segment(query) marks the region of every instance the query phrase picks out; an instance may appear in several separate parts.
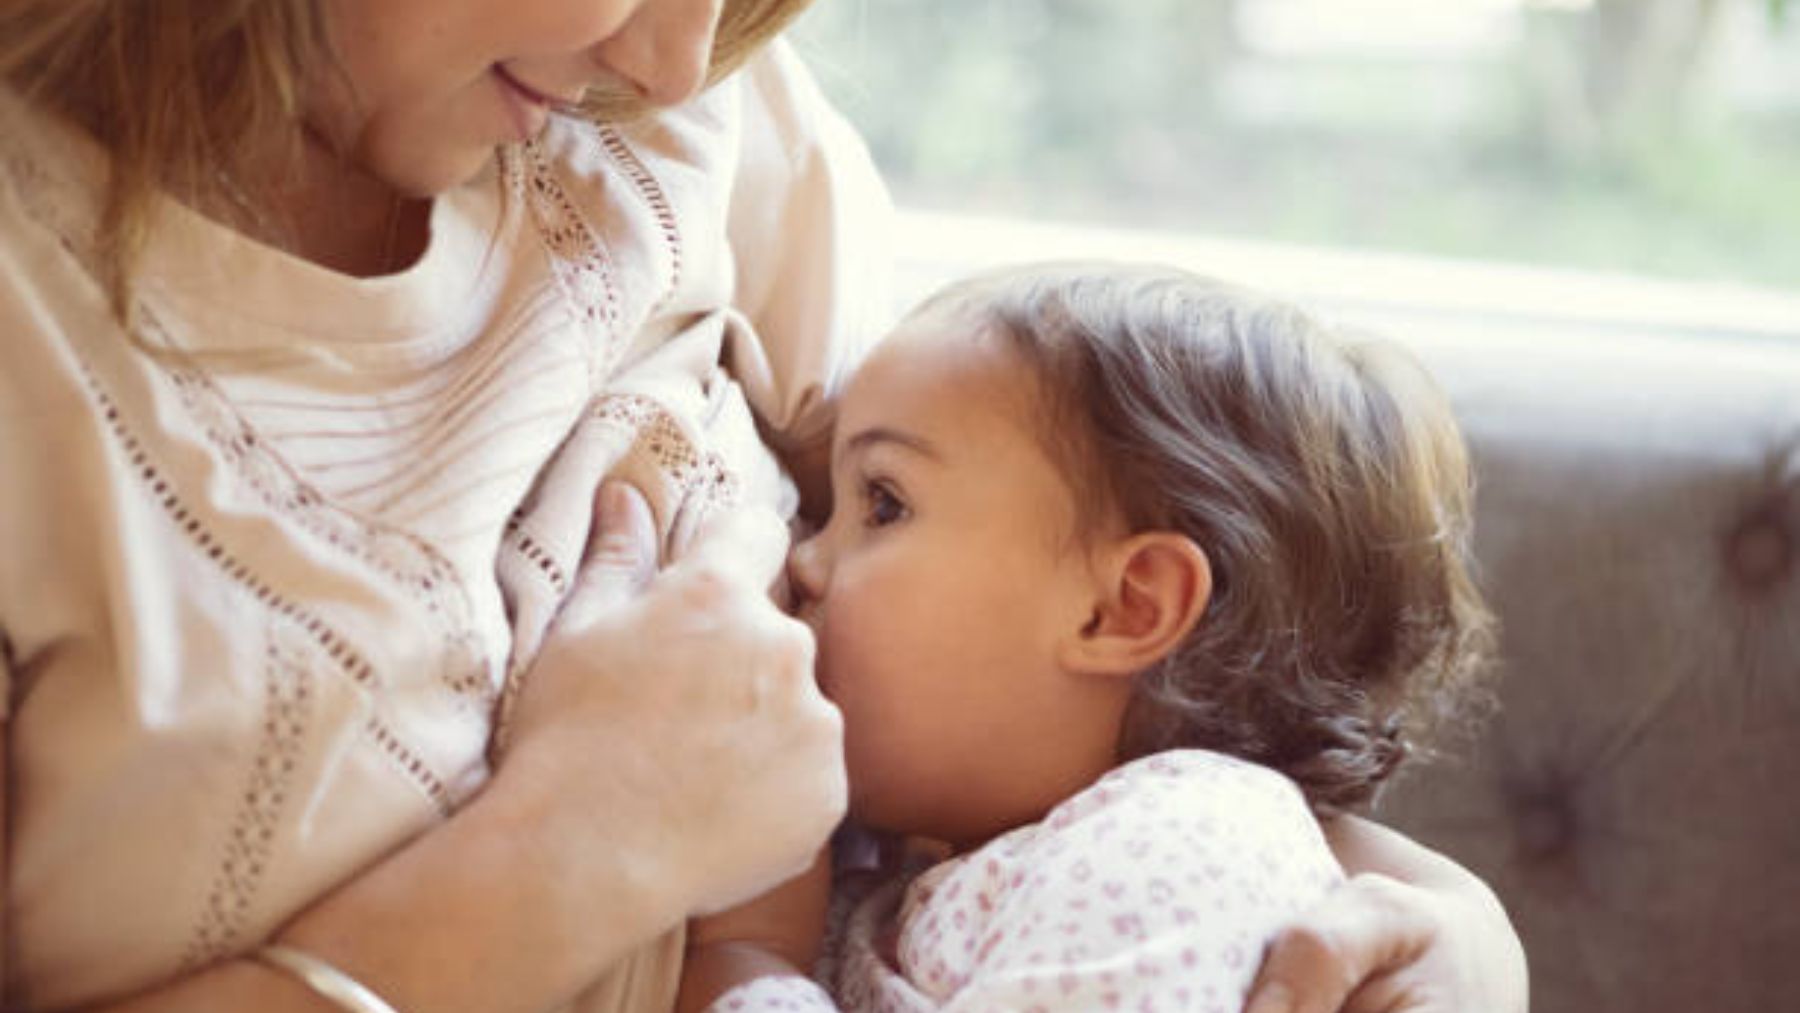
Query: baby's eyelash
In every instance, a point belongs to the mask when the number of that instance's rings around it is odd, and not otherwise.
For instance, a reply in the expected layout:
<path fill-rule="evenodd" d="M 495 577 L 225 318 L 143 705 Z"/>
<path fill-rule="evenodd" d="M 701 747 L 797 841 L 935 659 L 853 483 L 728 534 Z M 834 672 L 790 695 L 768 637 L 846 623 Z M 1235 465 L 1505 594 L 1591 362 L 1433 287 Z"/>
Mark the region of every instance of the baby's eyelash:
<path fill-rule="evenodd" d="M 903 520 L 910 515 L 910 511 L 891 482 L 881 478 L 867 478 L 862 481 L 861 486 L 865 526 L 873 528 L 884 527 Z"/>

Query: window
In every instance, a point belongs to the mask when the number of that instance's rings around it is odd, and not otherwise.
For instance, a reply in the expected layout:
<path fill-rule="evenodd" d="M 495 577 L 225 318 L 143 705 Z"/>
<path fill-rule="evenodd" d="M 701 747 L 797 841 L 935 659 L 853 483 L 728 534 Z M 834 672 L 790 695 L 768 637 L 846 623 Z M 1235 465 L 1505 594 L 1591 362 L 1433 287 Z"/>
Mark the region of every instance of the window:
<path fill-rule="evenodd" d="M 1800 289 L 1800 0 L 821 0 L 800 24 L 799 43 L 827 91 L 864 133 L 900 203 L 915 208 L 1481 260 L 1536 264 L 1779 289 Z"/>

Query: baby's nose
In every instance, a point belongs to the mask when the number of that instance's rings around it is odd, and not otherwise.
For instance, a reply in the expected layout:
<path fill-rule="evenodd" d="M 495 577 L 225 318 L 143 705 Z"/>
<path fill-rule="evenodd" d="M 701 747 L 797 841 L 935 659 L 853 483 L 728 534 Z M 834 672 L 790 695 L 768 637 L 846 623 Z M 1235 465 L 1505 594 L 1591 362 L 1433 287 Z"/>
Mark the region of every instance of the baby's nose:
<path fill-rule="evenodd" d="M 790 588 L 794 614 L 804 618 L 808 609 L 819 601 L 823 595 L 826 572 L 825 555 L 819 534 L 796 543 L 789 552 L 786 568 L 787 582 Z"/>

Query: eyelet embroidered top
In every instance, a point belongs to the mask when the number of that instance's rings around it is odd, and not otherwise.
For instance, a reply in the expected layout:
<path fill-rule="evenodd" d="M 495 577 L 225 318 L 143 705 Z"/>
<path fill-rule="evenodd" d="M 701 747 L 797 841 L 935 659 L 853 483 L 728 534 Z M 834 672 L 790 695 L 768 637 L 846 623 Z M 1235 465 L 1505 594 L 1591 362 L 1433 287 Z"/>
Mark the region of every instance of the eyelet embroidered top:
<path fill-rule="evenodd" d="M 357 280 L 314 267 L 163 201 L 138 279 L 135 329 L 122 331 L 94 278 L 92 238 L 104 159 L 85 137 L 0 90 L 0 602 L 9 762 L 6 1004 L 50 1009 L 123 994 L 246 949 L 342 879 L 447 816 L 485 780 L 493 733 L 579 563 L 598 481 L 615 474 L 641 486 L 664 532 L 734 499 L 791 504 L 792 494 L 756 428 L 799 446 L 828 434 L 830 393 L 886 323 L 885 198 L 858 140 L 825 104 L 792 54 L 778 46 L 683 108 L 624 127 L 557 121 L 536 141 L 500 152 L 490 173 L 434 202 L 429 246 L 417 264 L 392 276 Z M 583 1009 L 666 1008 L 680 940 L 671 935 L 594 992 Z"/>
<path fill-rule="evenodd" d="M 803 977 L 765 977 L 729 991 L 712 1005 L 711 1011 L 983 1011 L 1182 1011 L 1239 1013 L 1270 937 L 1343 878 L 1297 787 L 1274 771 L 1215 753 L 1186 750 L 1153 755 L 1120 767 L 1051 811 L 1046 818 L 910 877 L 901 873 L 864 892 L 828 943 L 820 971 L 831 993 Z"/>

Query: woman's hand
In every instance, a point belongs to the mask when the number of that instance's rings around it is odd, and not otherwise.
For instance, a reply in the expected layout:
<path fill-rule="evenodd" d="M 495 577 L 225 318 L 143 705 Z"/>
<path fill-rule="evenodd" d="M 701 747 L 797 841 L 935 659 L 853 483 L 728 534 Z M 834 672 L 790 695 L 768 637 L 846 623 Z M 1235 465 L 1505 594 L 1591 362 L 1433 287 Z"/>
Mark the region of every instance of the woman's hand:
<path fill-rule="evenodd" d="M 787 537 L 771 513 L 730 516 L 703 533 L 685 557 L 657 575 L 654 526 L 641 496 L 620 485 L 603 488 L 590 560 L 515 703 L 513 744 L 488 786 L 448 820 L 342 884 L 285 925 L 274 939 L 328 961 L 401 1009 L 480 1013 L 561 1008 L 629 953 L 698 909 L 724 907 L 805 869 L 845 809 L 840 717 L 814 687 L 811 634 L 771 605 L 764 591 L 782 564 Z M 203 1009 L 314 1010 L 321 1000 L 292 977 L 250 960 L 234 960 L 188 975 L 108 1008 L 141 1013 Z"/>
<path fill-rule="evenodd" d="M 839 714 L 814 685 L 812 635 L 769 602 L 766 590 L 781 571 L 788 540 L 782 522 L 770 511 L 740 511 L 711 523 L 682 557 L 657 574 L 654 525 L 642 496 L 624 484 L 606 483 L 597 503 L 596 539 L 579 581 L 526 681 L 513 714 L 513 744 L 496 777 L 496 787 L 540 795 L 541 851 L 552 856 L 551 874 L 564 877 L 577 896 L 588 865 L 580 856 L 605 853 L 659 885 L 671 901 L 673 917 L 720 909 L 759 892 L 803 870 L 844 811 L 846 796 Z"/>
<path fill-rule="evenodd" d="M 1354 877 L 1291 925 L 1271 945 L 1244 1013 L 1527 1013 L 1528 979 L 1523 949 L 1501 905 L 1484 883 L 1454 863 L 1379 825 L 1343 816 L 1326 827 L 1334 852 Z"/>

